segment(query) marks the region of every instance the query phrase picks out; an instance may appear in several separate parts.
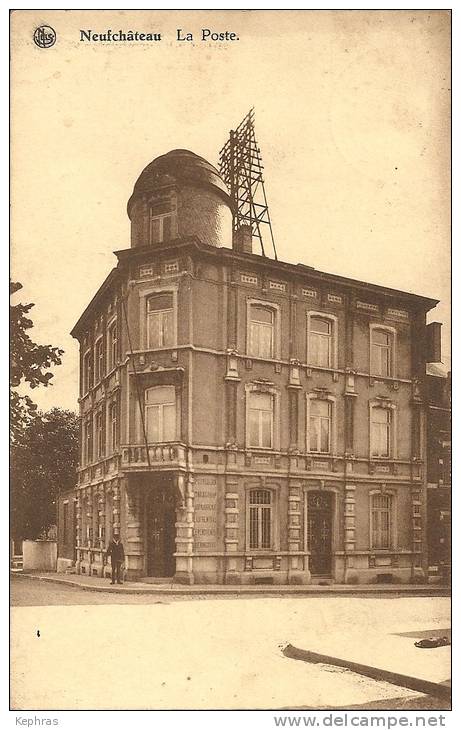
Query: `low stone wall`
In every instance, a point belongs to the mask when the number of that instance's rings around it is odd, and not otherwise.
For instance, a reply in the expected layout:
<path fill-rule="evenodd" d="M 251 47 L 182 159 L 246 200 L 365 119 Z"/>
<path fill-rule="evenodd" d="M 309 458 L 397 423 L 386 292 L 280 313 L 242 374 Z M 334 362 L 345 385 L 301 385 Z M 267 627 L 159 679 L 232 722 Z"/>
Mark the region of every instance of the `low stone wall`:
<path fill-rule="evenodd" d="M 46 571 L 56 571 L 57 563 L 57 542 L 49 540 L 36 541 L 26 540 L 23 543 L 23 571 L 37 570 Z"/>

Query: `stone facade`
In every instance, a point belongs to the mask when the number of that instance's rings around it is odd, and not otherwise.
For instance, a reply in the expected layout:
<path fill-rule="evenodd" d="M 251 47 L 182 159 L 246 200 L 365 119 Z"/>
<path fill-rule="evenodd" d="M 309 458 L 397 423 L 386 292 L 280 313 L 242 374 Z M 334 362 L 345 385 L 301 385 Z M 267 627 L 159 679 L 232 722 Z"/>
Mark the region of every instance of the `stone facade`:
<path fill-rule="evenodd" d="M 72 331 L 80 343 L 81 456 L 75 506 L 76 564 L 78 572 L 93 575 L 108 574 L 103 551 L 114 529 L 120 529 L 126 552 L 126 579 L 171 577 L 184 583 L 353 583 L 424 580 L 427 568 L 426 511 L 426 455 L 425 336 L 427 311 L 437 304 L 434 300 L 320 272 L 306 266 L 288 264 L 232 248 L 231 217 L 221 211 L 226 199 L 200 169 L 197 180 L 198 198 L 216 200 L 200 218 L 201 237 L 178 229 L 177 220 L 167 224 L 174 237 L 160 241 L 149 239 L 148 230 L 166 230 L 164 222 L 153 228 L 135 217 L 134 247 L 116 253 L 118 262 Z M 145 171 L 141 191 L 130 199 L 130 210 L 155 211 L 150 201 L 173 190 L 193 207 L 193 173 L 183 182 L 173 167 L 167 179 L 152 175 L 152 199 Z M 174 207 L 160 214 L 176 216 Z"/>

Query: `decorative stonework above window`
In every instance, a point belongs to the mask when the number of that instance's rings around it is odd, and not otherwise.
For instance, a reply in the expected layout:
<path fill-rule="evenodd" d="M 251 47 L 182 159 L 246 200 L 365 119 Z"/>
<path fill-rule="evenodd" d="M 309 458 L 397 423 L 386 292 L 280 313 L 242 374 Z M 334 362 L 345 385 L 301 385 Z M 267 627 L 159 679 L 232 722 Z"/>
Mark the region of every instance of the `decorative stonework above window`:
<path fill-rule="evenodd" d="M 281 291 L 286 291 L 286 284 L 281 282 L 271 281 L 269 283 L 269 289 Z"/>
<path fill-rule="evenodd" d="M 241 274 L 241 282 L 247 284 L 256 285 L 257 287 L 258 283 L 258 279 L 257 276 L 250 275 L 246 274 Z"/>
<path fill-rule="evenodd" d="M 164 264 L 164 269 L 165 273 L 169 273 L 178 272 L 179 270 L 179 262 L 177 261 L 172 261 Z"/>
<path fill-rule="evenodd" d="M 332 294 L 328 294 L 327 297 L 328 302 L 336 304 L 342 304 L 343 300 L 343 298 L 341 296 Z"/>
<path fill-rule="evenodd" d="M 311 289 L 307 288 L 303 288 L 302 291 L 302 295 L 306 297 L 313 298 L 317 298 L 318 295 L 316 290 Z"/>
<path fill-rule="evenodd" d="M 408 319 L 409 316 L 407 311 L 398 309 L 394 309 L 388 308 L 387 313 L 387 315 L 391 317 L 395 317 L 403 319 Z"/>
<path fill-rule="evenodd" d="M 359 309 L 372 312 L 379 312 L 379 308 L 378 305 L 359 301 L 357 301 L 356 304 L 357 309 Z"/>
<path fill-rule="evenodd" d="M 153 266 L 141 266 L 139 270 L 139 274 L 140 278 L 151 276 L 153 275 Z"/>

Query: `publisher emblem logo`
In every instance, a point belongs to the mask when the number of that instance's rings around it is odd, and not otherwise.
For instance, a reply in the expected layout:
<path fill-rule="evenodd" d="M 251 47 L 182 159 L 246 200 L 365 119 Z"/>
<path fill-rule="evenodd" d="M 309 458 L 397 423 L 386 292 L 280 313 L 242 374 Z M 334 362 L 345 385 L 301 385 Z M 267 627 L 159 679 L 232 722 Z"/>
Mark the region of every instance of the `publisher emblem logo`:
<path fill-rule="evenodd" d="M 41 48 L 50 48 L 55 44 L 56 40 L 56 33 L 53 28 L 47 25 L 43 25 L 36 28 L 34 32 L 33 38 L 36 45 Z"/>

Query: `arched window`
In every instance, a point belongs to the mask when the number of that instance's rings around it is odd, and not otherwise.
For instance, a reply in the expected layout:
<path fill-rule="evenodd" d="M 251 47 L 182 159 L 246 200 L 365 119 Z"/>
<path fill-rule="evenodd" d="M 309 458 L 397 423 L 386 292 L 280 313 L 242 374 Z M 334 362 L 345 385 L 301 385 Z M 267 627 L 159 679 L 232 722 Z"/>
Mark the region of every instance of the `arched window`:
<path fill-rule="evenodd" d="M 104 455 L 104 443 L 105 439 L 104 430 L 104 415 L 102 410 L 99 410 L 96 414 L 96 434 L 97 456 L 98 458 L 102 458 Z"/>
<path fill-rule="evenodd" d="M 249 339 L 248 354 L 249 356 L 265 358 L 273 358 L 274 354 L 274 317 L 275 313 L 273 309 L 259 304 L 251 304 L 249 314 Z"/>
<path fill-rule="evenodd" d="M 393 415 L 391 409 L 379 406 L 373 406 L 371 409 L 371 457 L 391 457 L 392 435 L 392 423 Z"/>
<path fill-rule="evenodd" d="M 104 353 L 103 338 L 101 337 L 96 341 L 95 348 L 95 382 L 97 383 L 101 381 L 104 376 Z"/>
<path fill-rule="evenodd" d="M 92 418 L 90 415 L 87 419 L 84 425 L 84 440 L 85 462 L 86 464 L 90 463 L 93 459 L 93 429 Z"/>
<path fill-rule="evenodd" d="M 272 492 L 266 489 L 254 489 L 249 492 L 248 498 L 249 516 L 249 549 L 269 549 L 272 547 L 273 535 L 273 515 Z"/>
<path fill-rule="evenodd" d="M 148 443 L 159 443 L 176 440 L 176 403 L 175 390 L 174 386 L 157 386 L 145 390 L 145 424 Z"/>
<path fill-rule="evenodd" d="M 148 349 L 153 349 L 172 346 L 174 342 L 173 301 L 173 292 L 160 292 L 147 297 L 147 345 Z"/>
<path fill-rule="evenodd" d="M 371 328 L 371 374 L 376 376 L 389 377 L 393 376 L 394 346 L 395 335 L 393 331 L 376 327 Z"/>
<path fill-rule="evenodd" d="M 110 433 L 110 448 L 112 453 L 116 452 L 118 445 L 118 403 L 116 399 L 110 404 L 109 409 Z"/>
<path fill-rule="evenodd" d="M 307 361 L 309 365 L 332 368 L 336 367 L 336 337 L 337 321 L 334 316 L 328 316 L 321 313 L 309 313 L 307 323 Z"/>
<path fill-rule="evenodd" d="M 85 396 L 93 386 L 93 362 L 92 358 L 91 351 L 87 351 L 84 356 L 83 361 L 83 393 Z"/>
<path fill-rule="evenodd" d="M 108 363 L 108 371 L 112 370 L 115 366 L 117 362 L 117 321 L 116 319 L 109 325 L 108 332 L 107 341 Z"/>

